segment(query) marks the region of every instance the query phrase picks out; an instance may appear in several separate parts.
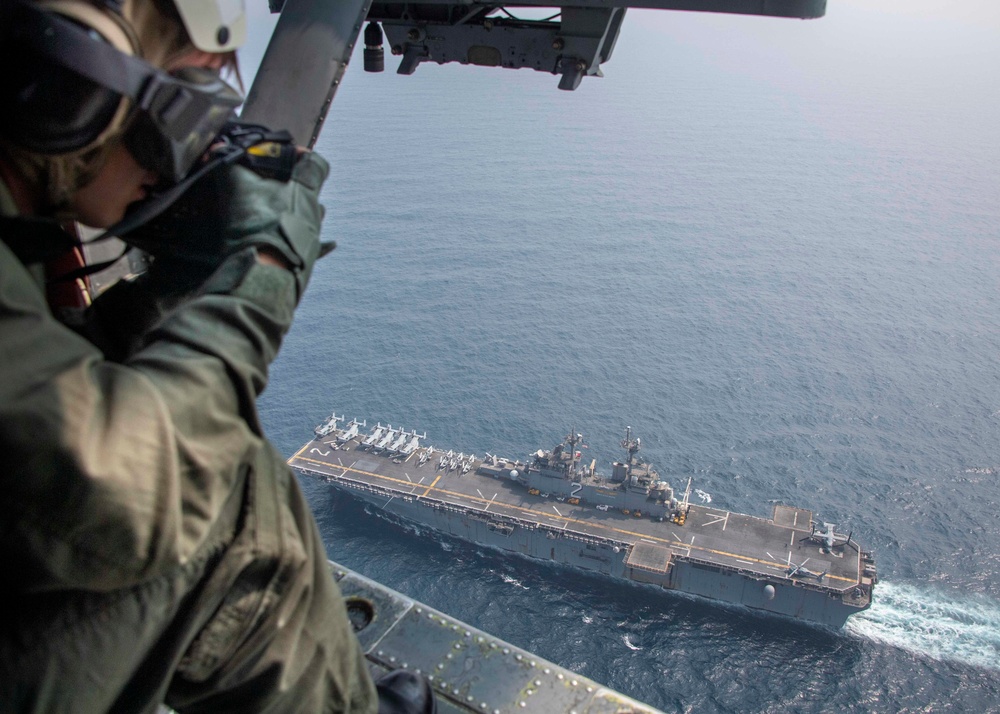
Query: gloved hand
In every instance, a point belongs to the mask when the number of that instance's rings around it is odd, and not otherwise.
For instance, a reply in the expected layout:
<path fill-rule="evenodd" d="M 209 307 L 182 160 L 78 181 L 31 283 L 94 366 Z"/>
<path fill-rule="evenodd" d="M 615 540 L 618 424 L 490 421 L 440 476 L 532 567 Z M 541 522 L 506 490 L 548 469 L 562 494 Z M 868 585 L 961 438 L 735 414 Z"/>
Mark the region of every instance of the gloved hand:
<path fill-rule="evenodd" d="M 242 166 L 226 165 L 217 168 L 196 183 L 163 214 L 125 236 L 126 242 L 156 257 L 153 271 L 162 279 L 165 270 L 183 271 L 189 277 L 214 273 L 225 263 L 230 271 L 246 272 L 254 249 L 277 254 L 295 276 L 299 299 L 310 277 L 313 265 L 322 252 L 319 236 L 324 210 L 318 201 L 320 189 L 329 171 L 329 164 L 315 152 L 307 152 L 300 157 L 288 182 L 267 179 Z M 221 276 L 215 275 L 212 282 L 218 287 Z M 233 275 L 233 285 L 241 276 Z"/>

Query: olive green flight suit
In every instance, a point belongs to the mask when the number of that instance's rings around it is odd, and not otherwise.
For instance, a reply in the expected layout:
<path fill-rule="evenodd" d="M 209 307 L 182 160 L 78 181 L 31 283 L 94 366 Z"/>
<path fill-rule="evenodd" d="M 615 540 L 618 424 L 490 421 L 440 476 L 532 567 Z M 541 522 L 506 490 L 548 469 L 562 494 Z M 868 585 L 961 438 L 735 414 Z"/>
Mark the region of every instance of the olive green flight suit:
<path fill-rule="evenodd" d="M 89 339 L 57 322 L 46 304 L 34 266 L 26 266 L 0 237 L 0 554 L 0 579 L 5 605 L 0 622 L 0 711 L 154 711 L 161 701 L 180 711 L 374 712 L 375 692 L 308 507 L 285 462 L 262 434 L 255 407 L 316 255 L 322 210 L 316 200 L 327 164 L 313 156 L 299 163 L 296 179 L 276 193 L 273 183 L 254 177 L 242 179 L 236 242 L 257 231 L 247 245 L 286 241 L 307 258 L 288 252 L 295 271 L 256 262 L 254 249 L 233 250 L 220 269 L 192 294 L 176 295 L 163 276 L 116 285 L 95 303 Z M 15 213 L 9 193 L 0 182 L 0 214 Z M 259 204 L 274 209 L 262 217 L 254 212 Z"/>

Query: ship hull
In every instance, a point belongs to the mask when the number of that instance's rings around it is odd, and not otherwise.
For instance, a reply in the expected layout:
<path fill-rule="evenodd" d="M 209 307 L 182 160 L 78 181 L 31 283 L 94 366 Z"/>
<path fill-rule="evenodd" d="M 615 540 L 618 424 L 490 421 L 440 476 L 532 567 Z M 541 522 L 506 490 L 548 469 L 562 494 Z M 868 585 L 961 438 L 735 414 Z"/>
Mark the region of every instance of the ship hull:
<path fill-rule="evenodd" d="M 541 527 L 533 528 L 515 525 L 509 533 L 497 530 L 495 523 L 455 509 L 435 507 L 432 501 L 405 498 L 359 489 L 341 481 L 330 479 L 329 483 L 341 492 L 398 519 L 473 543 L 547 562 L 556 563 L 617 578 L 715 601 L 743 606 L 763 613 L 781 615 L 836 629 L 841 628 L 849 617 L 861 608 L 849 606 L 823 593 L 798 586 L 792 581 L 785 585 L 694 562 L 675 562 L 669 573 L 658 573 L 627 565 L 623 556 L 626 544 L 609 541 L 584 542 L 556 529 Z M 769 582 L 774 588 L 773 598 L 764 591 Z"/>

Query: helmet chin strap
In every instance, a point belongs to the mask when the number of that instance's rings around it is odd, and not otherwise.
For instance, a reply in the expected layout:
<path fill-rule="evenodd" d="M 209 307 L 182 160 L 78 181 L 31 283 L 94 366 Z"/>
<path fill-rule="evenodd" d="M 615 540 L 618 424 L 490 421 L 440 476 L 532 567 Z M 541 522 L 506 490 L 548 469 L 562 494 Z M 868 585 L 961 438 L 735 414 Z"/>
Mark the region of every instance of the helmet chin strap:
<path fill-rule="evenodd" d="M 249 159 L 248 167 L 262 175 L 284 181 L 289 181 L 297 152 L 290 134 L 285 131 L 272 131 L 260 125 L 232 120 L 218 138 L 218 143 L 210 149 L 207 160 L 188 176 L 169 188 L 131 206 L 123 218 L 86 244 L 98 243 L 113 238 L 120 238 L 157 217 L 167 209 L 195 184 L 207 175 L 220 167 Z M 80 268 L 50 279 L 50 283 L 74 280 L 101 271 L 115 263 L 131 250 L 131 246 L 127 246 L 119 255 L 110 260 Z M 255 161 L 250 151 L 254 146 L 276 143 L 286 150 L 281 154 L 288 162 L 279 161 L 279 165 L 264 165 L 259 161 Z"/>
<path fill-rule="evenodd" d="M 245 149 L 237 146 L 229 145 L 213 152 L 208 161 L 195 171 L 175 185 L 161 192 L 155 193 L 149 198 L 133 205 L 122 219 L 107 229 L 100 235 L 88 242 L 98 242 L 114 237 L 120 238 L 158 216 L 183 195 L 191 186 L 216 169 L 224 165 L 235 163 L 245 153 Z"/>
<path fill-rule="evenodd" d="M 194 184 L 205 176 L 221 166 L 234 163 L 244 155 L 246 149 L 233 145 L 227 145 L 213 152 L 211 157 L 204 165 L 177 184 L 164 191 L 155 194 L 148 199 L 133 205 L 122 219 L 94 238 L 84 242 L 89 245 L 124 236 L 158 216 L 175 202 Z M 114 264 L 132 250 L 132 246 L 126 246 L 118 255 L 111 259 L 79 268 L 49 279 L 49 284 L 76 280 L 104 270 Z"/>

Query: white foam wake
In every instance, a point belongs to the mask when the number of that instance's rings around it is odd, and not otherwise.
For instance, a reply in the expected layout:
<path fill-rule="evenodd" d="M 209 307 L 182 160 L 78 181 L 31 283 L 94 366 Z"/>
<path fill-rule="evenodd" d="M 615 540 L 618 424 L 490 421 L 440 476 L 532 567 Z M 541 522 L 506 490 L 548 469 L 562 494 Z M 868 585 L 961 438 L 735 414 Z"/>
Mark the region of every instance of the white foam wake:
<path fill-rule="evenodd" d="M 1000 603 L 983 597 L 950 598 L 929 589 L 883 582 L 876 585 L 873 605 L 869 610 L 851 617 L 845 629 L 851 634 L 887 644 L 938 660 L 949 660 L 983 668 L 1000 670 Z"/>
<path fill-rule="evenodd" d="M 635 651 L 640 651 L 644 649 L 643 647 L 637 646 L 633 644 L 630 640 L 627 634 L 622 637 L 624 643 L 630 650 Z"/>

